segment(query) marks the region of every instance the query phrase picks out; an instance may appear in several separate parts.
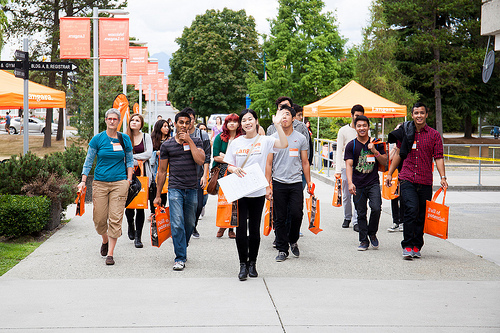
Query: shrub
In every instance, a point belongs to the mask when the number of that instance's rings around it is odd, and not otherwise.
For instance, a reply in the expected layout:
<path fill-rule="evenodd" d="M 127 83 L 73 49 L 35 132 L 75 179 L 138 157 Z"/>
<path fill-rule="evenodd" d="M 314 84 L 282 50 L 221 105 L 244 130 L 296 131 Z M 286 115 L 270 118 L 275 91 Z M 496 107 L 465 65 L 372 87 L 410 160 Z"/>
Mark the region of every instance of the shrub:
<path fill-rule="evenodd" d="M 48 175 L 45 174 L 41 174 L 30 182 L 24 185 L 21 189 L 29 196 L 47 196 L 53 203 L 60 202 L 63 210 L 65 210 L 69 204 L 73 202 L 76 196 L 76 187 L 77 179 L 74 178 L 72 174 L 67 173 L 62 176 L 60 176 L 55 173 L 49 173 Z"/>
<path fill-rule="evenodd" d="M 33 234 L 41 231 L 47 223 L 50 217 L 51 203 L 49 199 L 45 197 L 30 197 L 19 195 L 2 195 L 0 198 L 0 235 L 10 237 L 20 237 L 20 236 Z"/>

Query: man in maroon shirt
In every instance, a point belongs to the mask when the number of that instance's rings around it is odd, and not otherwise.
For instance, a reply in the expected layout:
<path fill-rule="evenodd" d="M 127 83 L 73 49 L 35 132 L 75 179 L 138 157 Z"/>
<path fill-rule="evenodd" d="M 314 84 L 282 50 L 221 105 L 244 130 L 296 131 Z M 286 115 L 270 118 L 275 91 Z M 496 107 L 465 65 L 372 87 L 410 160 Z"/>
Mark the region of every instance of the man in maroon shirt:
<path fill-rule="evenodd" d="M 426 206 L 426 200 L 431 200 L 433 179 L 432 164 L 434 159 L 441 178 L 440 184 L 444 188 L 448 187 L 443 156 L 443 146 L 440 134 L 425 123 L 428 116 L 428 109 L 423 103 L 417 102 L 412 108 L 413 125 L 410 121 L 406 126 L 401 126 L 404 139 L 400 136 L 398 140 L 398 152 L 395 156 L 390 167 L 386 185 L 390 186 L 393 172 L 402 161 L 402 169 L 399 175 L 400 185 L 400 194 L 405 206 L 404 217 L 404 238 L 401 243 L 403 250 L 403 258 L 409 260 L 422 257 L 420 251 L 424 243 L 423 234 Z"/>

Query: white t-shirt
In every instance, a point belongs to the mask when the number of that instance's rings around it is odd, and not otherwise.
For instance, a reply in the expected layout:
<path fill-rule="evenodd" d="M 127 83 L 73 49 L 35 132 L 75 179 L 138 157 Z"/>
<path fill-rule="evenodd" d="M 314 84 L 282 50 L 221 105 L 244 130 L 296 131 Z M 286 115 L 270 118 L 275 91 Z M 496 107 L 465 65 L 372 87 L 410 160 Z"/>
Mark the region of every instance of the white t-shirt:
<path fill-rule="evenodd" d="M 341 170 L 347 168 L 344 160 L 344 152 L 346 145 L 357 137 L 357 133 L 355 129 L 348 124 L 340 128 L 337 136 L 336 157 L 336 173 L 341 173 Z"/>
<path fill-rule="evenodd" d="M 237 167 L 241 167 L 246 158 L 252 146 L 256 139 L 256 137 L 247 140 L 243 135 L 237 138 L 229 145 L 224 158 L 224 162 Z M 273 147 L 277 139 L 267 136 L 260 136 L 260 137 L 245 165 L 244 168 L 257 163 L 261 168 L 262 172 L 265 174 L 266 163 L 268 154 L 278 151 Z M 265 188 L 247 195 L 246 197 L 255 197 L 264 196 L 266 192 Z"/>

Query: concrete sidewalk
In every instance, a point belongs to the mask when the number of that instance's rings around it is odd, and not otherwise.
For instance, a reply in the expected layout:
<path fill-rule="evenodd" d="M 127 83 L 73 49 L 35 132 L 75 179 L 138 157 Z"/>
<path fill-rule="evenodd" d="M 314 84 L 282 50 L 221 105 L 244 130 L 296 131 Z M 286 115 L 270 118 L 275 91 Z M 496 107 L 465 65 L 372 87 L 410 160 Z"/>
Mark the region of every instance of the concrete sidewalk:
<path fill-rule="evenodd" d="M 260 277 L 241 282 L 237 279 L 239 265 L 234 241 L 224 236 L 221 240 L 215 237 L 216 197 L 210 196 L 206 214 L 199 224 L 200 239 L 191 239 L 185 271 L 173 272 L 173 247 L 170 239 L 158 249 L 150 246 L 146 222 L 143 239 L 145 247 L 137 250 L 125 235 L 119 239 L 115 254 L 115 266 L 106 266 L 99 254 L 100 238 L 94 231 L 90 204 L 84 217 L 75 217 L 23 261 L 0 278 L 0 331 L 108 332 L 119 331 L 142 332 L 190 332 L 196 330 L 202 332 L 359 332 L 368 330 L 378 332 L 500 332 L 500 252 L 500 222 L 497 217 L 500 192 L 448 192 L 446 202 L 450 207 L 450 239 L 446 241 L 426 235 L 421 260 L 405 261 L 401 258 L 401 233 L 389 233 L 385 230 L 391 225 L 390 202 L 384 199 L 379 231 L 380 249 L 357 252 L 358 234 L 351 229 L 342 229 L 342 209 L 331 206 L 332 186 L 316 180 L 316 193 L 321 201 L 321 227 L 325 230 L 316 236 L 303 227 L 304 236 L 298 241 L 302 257 L 289 259 L 281 263 L 275 262 L 276 250 L 272 248 L 273 237 L 262 236 L 257 268 Z M 69 207 L 68 216 L 74 212 L 74 207 Z"/>

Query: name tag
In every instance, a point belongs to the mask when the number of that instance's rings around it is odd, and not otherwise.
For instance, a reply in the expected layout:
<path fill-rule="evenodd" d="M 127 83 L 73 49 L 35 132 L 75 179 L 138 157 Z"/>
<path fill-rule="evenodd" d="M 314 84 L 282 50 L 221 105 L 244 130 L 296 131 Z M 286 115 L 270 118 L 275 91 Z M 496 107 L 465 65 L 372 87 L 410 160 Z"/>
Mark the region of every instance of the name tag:
<path fill-rule="evenodd" d="M 415 140 L 412 146 L 412 149 L 417 149 L 417 143 Z"/>
<path fill-rule="evenodd" d="M 367 155 L 367 162 L 370 163 L 375 163 L 375 157 L 372 153 L 372 155 Z"/>
<path fill-rule="evenodd" d="M 189 151 L 190 149 L 190 147 L 188 143 L 184 143 L 183 146 L 184 151 Z"/>
<path fill-rule="evenodd" d="M 298 149 L 290 148 L 289 151 L 289 156 L 292 157 L 297 157 L 299 156 L 299 152 Z"/>
<path fill-rule="evenodd" d="M 119 143 L 112 143 L 113 149 L 113 151 L 121 151 L 123 150 L 121 144 Z"/>

